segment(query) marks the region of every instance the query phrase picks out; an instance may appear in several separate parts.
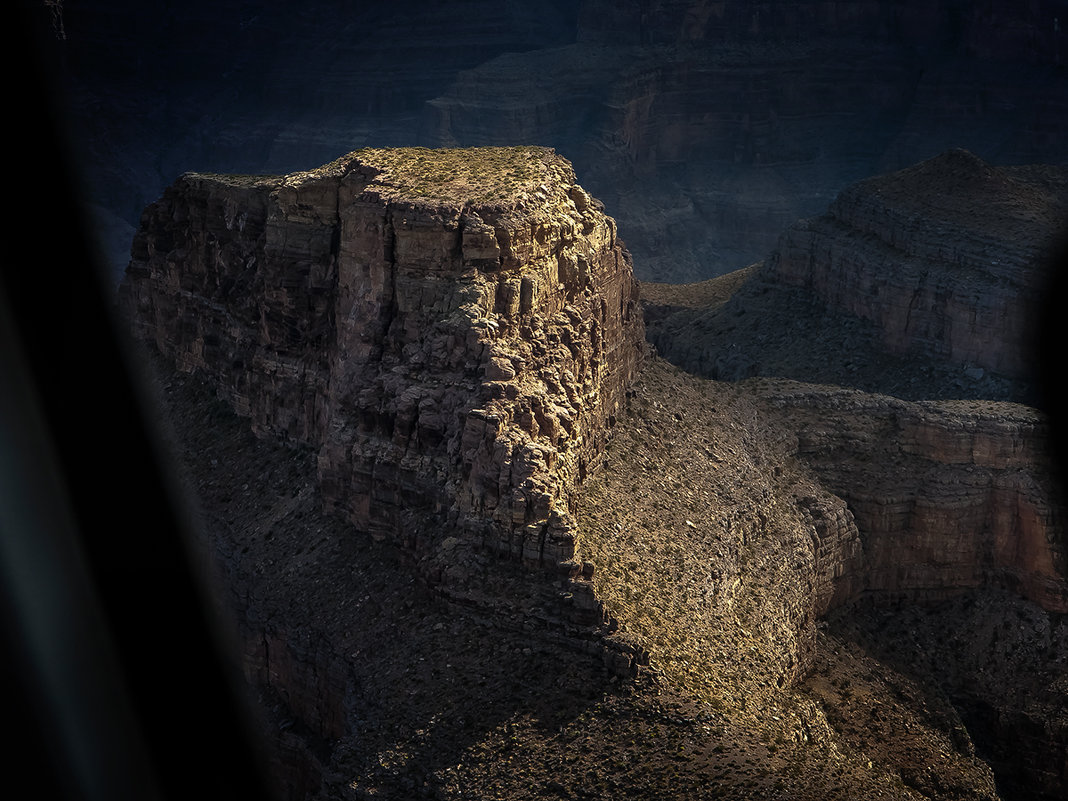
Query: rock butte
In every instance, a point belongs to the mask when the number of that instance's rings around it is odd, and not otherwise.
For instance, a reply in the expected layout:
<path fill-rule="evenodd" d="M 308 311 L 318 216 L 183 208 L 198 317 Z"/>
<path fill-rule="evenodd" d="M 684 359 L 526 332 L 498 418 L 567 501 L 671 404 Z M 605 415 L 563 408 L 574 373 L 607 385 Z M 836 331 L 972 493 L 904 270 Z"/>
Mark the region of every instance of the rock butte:
<path fill-rule="evenodd" d="M 477 546 L 554 568 L 575 553 L 570 515 L 575 488 L 597 458 L 639 361 L 644 331 L 631 264 L 611 218 L 576 184 L 571 164 L 548 148 L 435 149 L 359 150 L 319 169 L 277 178 L 186 174 L 146 211 L 122 292 L 142 338 L 150 340 L 182 370 L 202 370 L 258 432 L 316 446 L 325 502 L 365 531 L 402 542 L 431 557 L 442 554 L 439 579 L 462 578 L 461 549 Z"/>
<path fill-rule="evenodd" d="M 488 552 L 557 572 L 572 585 L 568 615 L 574 623 L 600 625 L 601 609 L 575 556 L 573 509 L 578 485 L 599 458 L 643 350 L 644 329 L 629 255 L 600 204 L 577 185 L 570 163 L 546 147 L 359 150 L 316 170 L 277 178 L 185 174 L 145 213 L 120 296 L 139 338 L 150 341 L 181 370 L 201 372 L 258 434 L 315 447 L 323 503 L 362 531 L 407 547 L 421 557 L 425 576 L 458 594 L 471 585 Z"/>

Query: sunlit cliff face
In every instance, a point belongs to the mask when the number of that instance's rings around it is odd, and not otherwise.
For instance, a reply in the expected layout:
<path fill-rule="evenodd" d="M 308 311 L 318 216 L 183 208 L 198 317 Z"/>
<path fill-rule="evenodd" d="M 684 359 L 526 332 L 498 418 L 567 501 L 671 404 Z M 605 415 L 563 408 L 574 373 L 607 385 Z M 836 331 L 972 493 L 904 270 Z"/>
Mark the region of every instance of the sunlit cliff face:
<path fill-rule="evenodd" d="M 181 369 L 205 373 L 258 432 L 317 447 L 324 501 L 363 532 L 418 544 L 419 553 L 434 553 L 453 537 L 439 574 L 460 573 L 455 559 L 467 548 L 489 549 L 553 570 L 574 555 L 573 511 L 575 491 L 599 458 L 641 356 L 644 333 L 629 256 L 616 236 L 615 223 L 579 185 L 569 162 L 546 148 L 483 148 L 464 150 L 358 150 L 317 170 L 275 178 L 186 174 L 146 214 L 121 293 L 137 335 L 153 343 Z"/>

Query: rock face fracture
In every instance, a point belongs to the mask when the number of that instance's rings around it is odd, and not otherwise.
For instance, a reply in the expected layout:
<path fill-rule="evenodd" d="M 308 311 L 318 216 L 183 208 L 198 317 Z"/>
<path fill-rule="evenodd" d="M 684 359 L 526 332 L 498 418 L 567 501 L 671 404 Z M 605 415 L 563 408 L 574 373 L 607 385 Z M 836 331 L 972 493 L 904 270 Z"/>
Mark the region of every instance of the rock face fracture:
<path fill-rule="evenodd" d="M 573 520 L 576 488 L 598 458 L 641 358 L 644 332 L 630 256 L 600 204 L 577 185 L 571 163 L 547 148 L 512 148 L 359 150 L 313 171 L 275 177 L 185 174 L 145 211 L 120 296 L 138 338 L 152 343 L 181 370 L 201 372 L 257 433 L 316 448 L 323 501 L 362 530 L 415 550 L 433 580 L 462 585 L 474 552 L 486 550 L 577 575 Z"/>

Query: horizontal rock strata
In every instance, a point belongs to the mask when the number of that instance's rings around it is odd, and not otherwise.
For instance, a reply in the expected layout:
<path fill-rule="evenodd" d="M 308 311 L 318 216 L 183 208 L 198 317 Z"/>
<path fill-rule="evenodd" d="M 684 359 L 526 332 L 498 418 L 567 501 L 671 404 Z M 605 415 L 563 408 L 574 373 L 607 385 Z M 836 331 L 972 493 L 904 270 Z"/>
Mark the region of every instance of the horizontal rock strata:
<path fill-rule="evenodd" d="M 317 170 L 274 178 L 185 174 L 145 211 L 120 296 L 138 337 L 150 341 L 182 370 L 201 372 L 258 433 L 316 447 L 324 502 L 360 529 L 417 549 L 438 578 L 462 581 L 470 552 L 483 548 L 553 568 L 575 553 L 570 515 L 575 489 L 597 458 L 640 358 L 643 328 L 630 258 L 600 204 L 578 186 L 569 162 L 545 148 L 431 149 L 359 150 Z"/>
<path fill-rule="evenodd" d="M 767 381 L 761 389 L 797 431 L 799 456 L 813 467 L 831 490 L 847 501 L 861 535 L 863 548 L 861 594 L 913 600 L 942 600 L 968 588 L 997 587 L 1012 590 L 1050 612 L 1068 613 L 1068 549 L 1063 530 L 1064 510 L 1059 487 L 1053 482 L 1047 418 L 1031 408 L 1016 404 L 975 401 L 910 402 L 843 389 Z"/>
<path fill-rule="evenodd" d="M 823 217 L 802 221 L 783 234 L 776 252 L 766 262 L 764 279 L 809 290 L 830 307 L 876 324 L 883 345 L 891 352 L 962 363 L 1012 377 L 1029 375 L 1035 366 L 1034 313 L 1051 278 L 1049 261 L 1068 214 L 1068 169 L 1055 167 L 992 167 L 966 151 L 953 150 L 904 170 L 863 181 L 843 191 Z"/>

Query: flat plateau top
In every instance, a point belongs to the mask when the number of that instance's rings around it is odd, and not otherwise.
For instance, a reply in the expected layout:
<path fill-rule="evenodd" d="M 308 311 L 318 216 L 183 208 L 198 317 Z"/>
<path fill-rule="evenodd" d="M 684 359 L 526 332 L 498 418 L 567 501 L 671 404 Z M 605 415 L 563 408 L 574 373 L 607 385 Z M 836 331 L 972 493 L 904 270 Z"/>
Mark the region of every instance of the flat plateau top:
<path fill-rule="evenodd" d="M 570 165 L 550 148 L 528 146 L 430 149 L 426 148 L 369 148 L 358 150 L 345 157 L 354 167 L 358 164 L 378 171 L 372 180 L 375 187 L 389 194 L 429 200 L 490 202 L 503 200 L 534 191 L 542 184 L 558 180 L 554 173 L 563 168 L 570 170 Z"/>
<path fill-rule="evenodd" d="M 861 193 L 878 196 L 885 204 L 903 212 L 912 212 L 929 219 L 959 225 L 966 229 L 1010 239 L 1033 239 L 1060 233 L 1068 210 L 1068 165 L 993 166 L 965 150 L 952 149 L 920 163 L 894 172 L 866 179 L 845 190 L 842 195 Z"/>
<path fill-rule="evenodd" d="M 293 187 L 325 179 L 336 180 L 357 175 L 367 182 L 367 189 L 392 199 L 455 205 L 473 203 L 484 206 L 511 205 L 523 198 L 542 193 L 543 199 L 551 194 L 549 187 L 562 185 L 566 191 L 575 181 L 574 171 L 569 161 L 549 147 L 533 146 L 462 148 L 365 148 L 350 152 L 319 168 L 278 176 L 187 173 L 185 177 L 223 183 L 230 186 L 271 190 L 281 185 Z"/>

